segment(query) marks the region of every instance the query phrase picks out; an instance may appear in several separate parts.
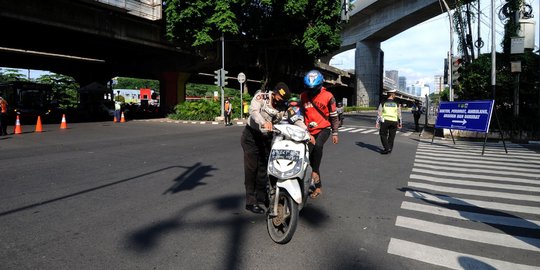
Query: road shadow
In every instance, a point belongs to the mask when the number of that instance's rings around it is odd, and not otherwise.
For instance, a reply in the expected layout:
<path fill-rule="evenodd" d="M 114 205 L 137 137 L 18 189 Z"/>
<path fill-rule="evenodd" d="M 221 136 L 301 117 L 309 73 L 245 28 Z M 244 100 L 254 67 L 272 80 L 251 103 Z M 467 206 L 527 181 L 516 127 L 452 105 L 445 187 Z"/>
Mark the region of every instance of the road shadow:
<path fill-rule="evenodd" d="M 370 144 L 367 144 L 363 142 L 356 142 L 355 144 L 360 147 L 365 148 L 372 151 L 379 153 L 383 150 L 381 147 Z"/>
<path fill-rule="evenodd" d="M 177 232 L 189 230 L 209 231 L 226 229 L 228 238 L 224 241 L 227 243 L 223 258 L 226 258 L 222 265 L 221 269 L 233 270 L 238 268 L 242 254 L 242 247 L 246 237 L 248 237 L 245 232 L 252 226 L 254 217 L 265 222 L 266 215 L 254 215 L 250 213 L 244 215 L 237 212 L 239 209 L 243 209 L 245 198 L 240 195 L 229 195 L 201 201 L 187 206 L 179 210 L 171 217 L 157 222 L 153 222 L 134 231 L 126 235 L 124 245 L 127 250 L 140 254 L 149 253 L 156 249 L 161 241 Z M 299 222 L 306 222 L 312 225 L 319 225 L 328 220 L 328 215 L 316 208 L 308 206 L 301 211 Z M 217 219 L 212 215 L 205 216 L 206 220 L 195 220 L 189 218 L 191 214 L 203 211 L 209 206 L 213 207 L 215 211 L 224 212 L 234 212 L 234 214 L 221 219 Z"/>
<path fill-rule="evenodd" d="M 163 194 L 171 193 L 174 194 L 184 190 L 192 190 L 198 186 L 207 184 L 201 181 L 206 177 L 213 176 L 209 172 L 216 170 L 218 170 L 208 165 L 202 165 L 201 161 L 197 163 L 190 167 L 186 171 L 176 178 L 174 180 L 175 184 L 173 184 L 170 188 L 166 190 Z"/>
<path fill-rule="evenodd" d="M 319 208 L 313 206 L 308 203 L 305 208 L 302 209 L 299 214 L 300 216 L 300 221 L 302 222 L 306 222 L 311 225 L 316 226 L 320 226 L 324 223 L 328 221 L 329 217 L 329 215 L 324 211 Z"/>
<path fill-rule="evenodd" d="M 2 212 L 0 212 L 0 217 L 41 206 L 60 201 L 81 195 L 117 185 L 131 181 L 142 179 L 147 176 L 158 173 L 168 170 L 178 168 L 189 169 L 186 171 L 195 171 L 194 175 L 188 179 L 192 179 L 186 187 L 191 187 L 191 189 L 196 186 L 201 184 L 196 184 L 202 177 L 206 176 L 205 172 L 213 170 L 216 170 L 210 167 L 212 166 L 202 166 L 199 162 L 192 166 L 170 166 L 138 175 L 113 182 L 82 190 L 77 192 L 45 200 Z M 199 171 L 198 168 L 202 168 Z"/>
<path fill-rule="evenodd" d="M 219 211 L 227 211 L 236 210 L 242 207 L 245 197 L 238 195 L 232 195 L 207 200 L 196 203 L 179 210 L 176 215 L 141 228 L 128 234 L 126 238 L 125 248 L 138 253 L 149 253 L 159 244 L 160 240 L 175 232 L 183 230 L 197 230 L 208 231 L 225 228 L 229 229 L 227 234 L 228 240 L 226 241 L 228 248 L 224 251 L 226 260 L 222 263 L 222 269 L 232 270 L 237 268 L 239 264 L 238 260 L 241 258 L 241 247 L 244 240 L 246 228 L 252 224 L 253 219 L 253 215 L 243 215 L 237 214 L 221 220 L 217 220 L 210 216 L 207 221 L 184 221 L 183 218 L 208 206 L 212 206 Z M 259 218 L 263 218 L 262 214 Z"/>
<path fill-rule="evenodd" d="M 474 270 L 478 269 L 487 270 L 496 270 L 496 268 L 490 265 L 475 258 L 463 256 L 459 256 L 461 257 L 458 257 L 458 261 L 461 267 L 465 270 Z"/>
<path fill-rule="evenodd" d="M 482 223 L 490 226 L 527 244 L 540 249 L 540 226 L 521 217 L 497 210 L 489 209 L 474 205 L 460 199 L 443 194 L 438 194 L 407 187 L 397 189 L 403 193 L 410 192 L 413 198 L 418 199 L 429 204 L 456 211 L 465 219 L 469 221 Z M 499 218 L 483 219 L 484 215 L 497 217 Z"/>

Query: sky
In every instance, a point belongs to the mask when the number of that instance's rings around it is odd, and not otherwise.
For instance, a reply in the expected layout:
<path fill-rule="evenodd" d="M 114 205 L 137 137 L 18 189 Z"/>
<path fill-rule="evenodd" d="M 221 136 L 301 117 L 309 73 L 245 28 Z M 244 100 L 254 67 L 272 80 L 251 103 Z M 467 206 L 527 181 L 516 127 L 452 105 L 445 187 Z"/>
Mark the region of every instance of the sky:
<path fill-rule="evenodd" d="M 381 48 L 384 52 L 384 70 L 398 70 L 400 76 L 405 76 L 407 79 L 407 87 L 417 81 L 421 81 L 432 86 L 435 75 L 443 75 L 444 71 L 444 61 L 450 49 L 450 25 L 447 13 L 445 13 L 433 18 L 403 32 L 381 43 Z M 480 53 L 491 53 L 491 1 L 481 0 L 482 23 L 480 31 L 482 39 L 485 44 Z M 330 65 L 342 69 L 354 69 L 354 59 L 355 49 L 341 53 L 332 58 Z M 524 1 L 532 6 L 536 22 L 535 29 L 535 48 L 538 49 L 539 41 L 539 26 L 538 22 L 539 14 L 539 0 L 526 0 Z M 496 16 L 496 44 L 500 44 L 503 34 L 503 24 Z M 496 11 L 507 1 L 504 0 L 494 0 Z M 454 55 L 458 55 L 457 44 L 453 46 Z M 474 41 L 478 37 L 474 28 Z M 454 40 L 457 41 L 457 36 L 454 35 Z M 496 51 L 501 51 L 500 45 Z"/>

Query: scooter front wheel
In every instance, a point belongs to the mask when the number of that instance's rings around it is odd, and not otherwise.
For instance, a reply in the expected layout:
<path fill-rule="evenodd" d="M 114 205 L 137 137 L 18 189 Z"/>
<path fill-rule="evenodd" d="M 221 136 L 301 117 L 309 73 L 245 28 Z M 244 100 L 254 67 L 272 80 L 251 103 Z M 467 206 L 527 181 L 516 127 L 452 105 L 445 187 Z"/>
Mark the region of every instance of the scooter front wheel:
<path fill-rule="evenodd" d="M 299 212 L 298 205 L 291 197 L 287 192 L 284 191 L 279 193 L 279 197 L 274 199 L 278 200 L 278 204 L 277 213 L 270 214 L 271 210 L 267 216 L 267 226 L 268 232 L 272 240 L 277 243 L 281 244 L 285 244 L 289 242 L 292 238 L 295 232 L 297 225 L 299 217 Z M 269 207 L 273 207 L 272 203 Z"/>

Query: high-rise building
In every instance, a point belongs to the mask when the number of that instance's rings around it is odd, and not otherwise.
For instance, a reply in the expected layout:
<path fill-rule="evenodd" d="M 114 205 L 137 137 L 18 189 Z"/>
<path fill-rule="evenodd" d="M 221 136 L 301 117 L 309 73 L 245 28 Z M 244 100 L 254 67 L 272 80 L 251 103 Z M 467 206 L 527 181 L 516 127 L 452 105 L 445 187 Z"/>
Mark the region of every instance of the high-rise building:
<path fill-rule="evenodd" d="M 395 85 L 395 88 L 398 88 L 398 83 L 399 79 L 398 72 L 397 70 L 387 70 L 389 71 L 385 71 L 385 76 L 389 78 L 394 81 Z"/>
<path fill-rule="evenodd" d="M 427 85 L 422 81 L 417 81 L 417 82 L 408 87 L 407 86 L 407 91 L 409 94 L 417 96 L 422 97 L 429 94 L 430 92 L 430 87 Z"/>
<path fill-rule="evenodd" d="M 406 91 L 406 77 L 402 76 L 399 76 L 398 83 L 398 89 L 401 91 Z"/>
<path fill-rule="evenodd" d="M 435 75 L 434 78 L 434 93 L 436 94 L 440 94 L 440 93 L 444 88 L 444 79 L 442 75 Z"/>

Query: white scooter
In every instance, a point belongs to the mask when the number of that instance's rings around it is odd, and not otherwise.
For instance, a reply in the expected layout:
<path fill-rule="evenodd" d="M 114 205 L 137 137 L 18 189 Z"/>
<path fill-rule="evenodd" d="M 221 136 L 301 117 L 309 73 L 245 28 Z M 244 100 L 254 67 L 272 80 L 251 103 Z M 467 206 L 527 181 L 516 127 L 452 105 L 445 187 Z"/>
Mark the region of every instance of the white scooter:
<path fill-rule="evenodd" d="M 307 144 L 310 139 L 309 133 L 305 130 L 297 126 L 289 124 L 276 124 L 274 127 L 274 136 L 268 162 L 267 169 L 270 181 L 268 193 L 269 199 L 269 209 L 267 213 L 267 227 L 269 235 L 274 242 L 282 244 L 286 244 L 291 240 L 296 229 L 299 217 L 299 212 L 305 205 L 307 201 L 309 185 L 309 179 L 307 179 L 306 174 L 309 163 L 309 153 Z"/>

